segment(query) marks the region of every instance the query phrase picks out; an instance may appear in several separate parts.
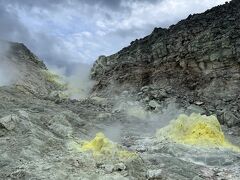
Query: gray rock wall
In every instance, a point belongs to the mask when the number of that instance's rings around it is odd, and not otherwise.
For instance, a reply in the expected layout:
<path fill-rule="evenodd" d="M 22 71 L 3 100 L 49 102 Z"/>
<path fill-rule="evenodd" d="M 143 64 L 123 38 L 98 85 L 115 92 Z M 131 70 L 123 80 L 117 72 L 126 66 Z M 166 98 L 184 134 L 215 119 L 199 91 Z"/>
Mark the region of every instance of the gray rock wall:
<path fill-rule="evenodd" d="M 129 47 L 124 48 L 117 53 L 107 57 L 101 56 L 94 64 L 91 75 L 97 82 L 92 92 L 104 95 L 111 93 L 120 93 L 124 90 L 134 91 L 139 91 L 144 86 L 155 86 L 169 91 L 168 97 L 176 97 L 180 105 L 185 107 L 190 105 L 197 101 L 202 102 L 202 106 L 207 114 L 217 114 L 221 121 L 231 126 L 240 125 L 239 101 L 240 97 L 239 93 L 240 83 L 240 1 L 234 0 L 229 3 L 216 7 L 201 14 L 190 15 L 187 19 L 183 20 L 167 29 L 157 28 L 148 36 L 142 39 L 133 41 Z"/>

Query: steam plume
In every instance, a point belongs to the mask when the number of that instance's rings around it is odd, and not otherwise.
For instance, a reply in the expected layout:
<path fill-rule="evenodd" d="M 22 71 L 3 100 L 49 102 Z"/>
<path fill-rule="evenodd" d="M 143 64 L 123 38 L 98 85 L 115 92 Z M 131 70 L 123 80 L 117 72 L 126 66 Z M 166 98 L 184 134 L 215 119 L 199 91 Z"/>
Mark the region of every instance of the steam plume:
<path fill-rule="evenodd" d="M 17 79 L 18 75 L 18 71 L 15 65 L 8 59 L 7 55 L 9 48 L 9 44 L 5 42 L 0 42 L 0 86 L 7 86 L 13 84 Z"/>
<path fill-rule="evenodd" d="M 82 99 L 87 97 L 94 83 L 91 79 L 90 81 L 90 73 L 91 65 L 85 64 L 79 64 L 74 67 L 73 67 L 70 74 L 67 74 L 65 69 L 63 69 L 51 67 L 49 68 L 55 73 L 61 76 L 63 80 L 67 85 L 67 90 L 64 92 L 72 99 Z"/>

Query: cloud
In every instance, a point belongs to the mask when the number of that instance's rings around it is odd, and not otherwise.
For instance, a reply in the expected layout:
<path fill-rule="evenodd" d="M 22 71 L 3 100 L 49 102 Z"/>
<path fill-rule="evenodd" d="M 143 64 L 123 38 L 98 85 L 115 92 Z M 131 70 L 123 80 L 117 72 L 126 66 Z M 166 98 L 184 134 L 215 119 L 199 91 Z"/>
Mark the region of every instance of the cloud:
<path fill-rule="evenodd" d="M 194 0 L 190 1 L 186 0 L 50 0 L 20 0 L 14 0 L 10 1 L 0 0 L 0 39 L 22 42 L 43 60 L 49 66 L 55 66 L 61 68 L 65 67 L 69 73 L 73 67 L 78 63 L 86 63 L 91 64 L 101 54 L 109 55 L 128 45 L 133 40 L 147 35 L 152 31 L 154 27 L 167 27 L 181 19 L 187 17 L 189 14 L 201 12 L 216 5 L 224 3 L 226 0 Z"/>
<path fill-rule="evenodd" d="M 1 5 L 0 8 L 0 17 L 1 15 L 0 22 L 0 28 L 1 26 L 0 33 L 0 37 L 9 40 L 13 40 L 18 37 L 22 35 L 27 36 L 28 36 L 28 31 L 25 27 L 18 19 L 18 15 L 14 12 L 9 12 L 5 7 Z"/>
<path fill-rule="evenodd" d="M 218 0 L 214 1 L 204 0 L 195 0 L 191 1 L 185 0 L 163 0 L 161 1 L 155 1 L 155 3 L 150 3 L 147 1 L 140 1 L 134 2 L 132 1 L 126 2 L 125 6 L 131 9 L 129 13 L 122 17 L 117 14 L 115 16 L 119 16 L 111 19 L 102 19 L 97 22 L 98 27 L 107 30 L 105 31 L 114 32 L 122 36 L 122 37 L 130 35 L 130 36 L 134 36 L 134 34 L 139 34 L 139 32 L 148 33 L 153 30 L 154 27 L 162 27 L 166 28 L 173 24 L 177 23 L 180 20 L 186 18 L 189 14 L 193 14 L 200 13 L 210 8 L 219 4 L 223 4 L 226 0 Z"/>
<path fill-rule="evenodd" d="M 4 3 L 8 3 L 12 5 L 15 5 L 19 7 L 27 8 L 31 9 L 33 8 L 50 9 L 52 10 L 57 8 L 60 7 L 66 7 L 64 8 L 74 7 L 85 6 L 85 5 L 93 7 L 98 7 L 121 11 L 122 10 L 126 7 L 123 5 L 127 2 L 135 3 L 138 2 L 143 2 L 154 3 L 160 0 L 50 0 L 52 1 L 46 0 L 40 0 L 42 1 L 36 0 L 20 0 L 22 1 L 16 0 L 11 0 L 11 2 L 7 2 L 3 0 L 0 0 L 0 2 Z"/>

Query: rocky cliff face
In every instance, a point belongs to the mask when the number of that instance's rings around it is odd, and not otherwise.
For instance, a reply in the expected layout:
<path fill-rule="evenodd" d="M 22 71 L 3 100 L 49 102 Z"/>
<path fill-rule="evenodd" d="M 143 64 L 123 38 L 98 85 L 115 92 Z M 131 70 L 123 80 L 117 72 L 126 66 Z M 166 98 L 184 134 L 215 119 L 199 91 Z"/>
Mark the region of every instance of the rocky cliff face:
<path fill-rule="evenodd" d="M 240 1 L 234 0 L 229 3 L 216 7 L 201 14 L 190 15 L 187 19 L 183 20 L 167 29 L 157 28 L 147 37 L 133 41 L 129 47 L 124 48 L 117 53 L 107 57 L 101 56 L 95 63 L 92 69 L 91 78 L 97 81 L 93 91 L 104 96 L 109 93 L 118 94 L 125 90 L 143 95 L 144 91 L 148 91 L 147 103 L 152 100 L 158 101 L 159 104 L 166 99 L 174 97 L 181 107 L 188 107 L 193 104 L 199 106 L 206 114 L 217 114 L 221 121 L 229 126 L 240 126 L 240 108 L 239 104 L 240 74 Z"/>

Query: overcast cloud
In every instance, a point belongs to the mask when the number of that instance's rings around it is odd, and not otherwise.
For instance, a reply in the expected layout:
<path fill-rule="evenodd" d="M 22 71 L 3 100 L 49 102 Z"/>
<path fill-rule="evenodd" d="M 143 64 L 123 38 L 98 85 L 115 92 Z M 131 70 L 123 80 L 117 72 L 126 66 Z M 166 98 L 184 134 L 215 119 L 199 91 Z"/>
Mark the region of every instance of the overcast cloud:
<path fill-rule="evenodd" d="M 190 14 L 202 12 L 216 5 L 222 4 L 227 0 L 133 0 L 40 0 L 0 0 L 0 39 L 21 42 L 25 44 L 46 63 L 50 66 L 54 66 L 64 68 L 68 70 L 76 63 L 86 63 L 90 64 L 94 62 L 99 55 L 109 55 L 128 45 L 133 40 L 148 35 L 152 31 L 154 27 L 167 27 L 186 17 Z"/>

